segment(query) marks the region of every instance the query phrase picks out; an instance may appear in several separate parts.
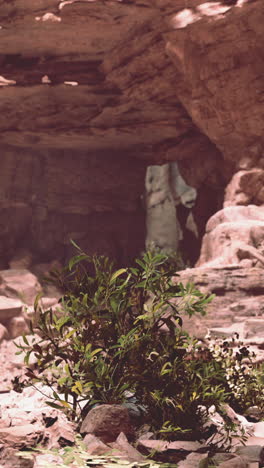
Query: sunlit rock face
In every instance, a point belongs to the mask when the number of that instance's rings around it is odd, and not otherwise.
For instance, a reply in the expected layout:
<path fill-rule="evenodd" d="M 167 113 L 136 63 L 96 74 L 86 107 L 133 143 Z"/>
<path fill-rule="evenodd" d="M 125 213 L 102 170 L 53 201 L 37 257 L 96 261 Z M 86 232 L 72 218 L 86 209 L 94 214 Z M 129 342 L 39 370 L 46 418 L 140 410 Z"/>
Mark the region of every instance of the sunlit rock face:
<path fill-rule="evenodd" d="M 195 0 L 75 1 L 37 0 L 7 2 L 0 0 L 0 85 L 1 103 L 0 126 L 1 152 L 0 192 L 1 230 L 1 260 L 4 265 L 18 248 L 30 246 L 35 256 L 63 259 L 70 254 L 69 239 L 73 238 L 88 251 L 106 253 L 122 262 L 129 260 L 144 247 L 145 233 L 144 179 L 147 166 L 177 161 L 180 172 L 185 181 L 198 192 L 193 214 L 200 238 L 208 218 L 222 207 L 225 187 L 243 159 L 248 158 L 251 164 L 259 165 L 263 147 L 263 86 L 260 70 L 263 59 L 263 16 L 262 1 L 225 6 L 218 2 L 200 3 Z"/>
<path fill-rule="evenodd" d="M 249 206 L 233 206 L 227 207 L 215 214 L 208 222 L 206 228 L 206 233 L 204 237 L 200 257 L 197 266 L 206 267 L 215 267 L 233 265 L 238 265 L 248 268 L 255 267 L 264 268 L 264 258 L 263 254 L 264 238 L 264 206 L 247 205 Z"/>
<path fill-rule="evenodd" d="M 263 154 L 264 114 L 263 102 L 264 86 L 262 78 L 264 30 L 263 28 L 264 12 L 262 1 L 213 2 L 175 1 L 165 1 L 165 8 L 163 0 L 157 0 L 164 14 L 169 29 L 164 35 L 166 42 L 167 51 L 176 66 L 177 94 L 195 123 L 217 146 L 224 155 L 225 159 L 238 163 L 243 158 L 248 157 L 255 163 L 261 159 Z"/>

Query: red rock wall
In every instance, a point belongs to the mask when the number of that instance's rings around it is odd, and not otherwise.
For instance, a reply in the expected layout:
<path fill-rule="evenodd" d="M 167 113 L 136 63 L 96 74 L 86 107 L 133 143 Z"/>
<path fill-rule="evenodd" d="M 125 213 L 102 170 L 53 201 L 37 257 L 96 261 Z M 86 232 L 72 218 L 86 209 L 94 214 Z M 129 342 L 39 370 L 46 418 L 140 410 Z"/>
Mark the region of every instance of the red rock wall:
<path fill-rule="evenodd" d="M 208 217 L 220 208 L 219 203 L 224 197 L 224 189 L 235 171 L 247 159 L 247 164 L 260 165 L 263 147 L 263 83 L 261 70 L 263 65 L 263 0 L 228 7 L 214 2 L 203 4 L 193 0 L 86 1 L 59 2 L 55 0 L 15 0 L 11 2 L 0 0 L 0 83 L 1 111 L 0 115 L 1 171 L 0 176 L 1 246 L 4 262 L 19 246 L 29 246 L 40 256 L 66 256 L 69 237 L 73 237 L 90 251 L 100 250 L 117 257 L 121 262 L 130 258 L 144 246 L 145 229 L 143 209 L 140 200 L 143 190 L 146 165 L 178 160 L 183 179 L 198 190 L 197 218 L 201 235 Z"/>

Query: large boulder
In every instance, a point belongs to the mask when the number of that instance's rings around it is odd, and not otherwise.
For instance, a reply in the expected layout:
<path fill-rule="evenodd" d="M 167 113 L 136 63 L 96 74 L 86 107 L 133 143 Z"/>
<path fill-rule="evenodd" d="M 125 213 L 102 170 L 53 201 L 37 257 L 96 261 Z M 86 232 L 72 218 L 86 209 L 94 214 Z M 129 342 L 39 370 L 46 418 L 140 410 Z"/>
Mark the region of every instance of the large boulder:
<path fill-rule="evenodd" d="M 104 442 L 111 442 L 115 441 L 119 434 L 122 432 L 128 437 L 131 437 L 133 434 L 133 429 L 129 415 L 128 410 L 124 406 L 120 405 L 112 405 L 104 404 L 96 407 L 89 411 L 82 423 L 80 431 L 81 433 L 92 434 L 100 438 Z"/>
<path fill-rule="evenodd" d="M 243 205 L 264 205 L 264 170 L 260 168 L 254 168 L 249 170 L 243 170 L 239 171 L 235 174 L 226 188 L 225 195 L 225 199 L 224 206 Z"/>
<path fill-rule="evenodd" d="M 206 232 L 202 243 L 201 254 L 196 266 L 201 267 L 215 267 L 223 265 L 239 265 L 247 267 L 257 266 L 263 268 L 264 266 L 264 257 L 263 253 L 264 241 L 264 206 L 248 205 L 250 206 L 233 206 L 227 207 L 217 213 L 209 219 L 206 228 Z"/>

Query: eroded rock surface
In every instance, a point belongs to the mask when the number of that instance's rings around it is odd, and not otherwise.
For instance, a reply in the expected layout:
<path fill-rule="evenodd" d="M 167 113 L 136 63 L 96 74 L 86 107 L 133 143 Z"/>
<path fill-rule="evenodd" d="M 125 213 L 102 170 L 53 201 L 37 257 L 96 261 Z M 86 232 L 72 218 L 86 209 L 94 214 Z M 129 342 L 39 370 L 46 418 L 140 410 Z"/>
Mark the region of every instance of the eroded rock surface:
<path fill-rule="evenodd" d="M 225 4 L 220 2 L 196 2 L 189 0 L 183 6 L 181 1 L 166 1 L 164 12 L 170 30 L 165 34 L 167 41 L 167 50 L 174 62 L 178 71 L 177 78 L 177 94 L 194 121 L 227 158 L 239 164 L 240 160 L 247 158 L 254 163 L 262 157 L 263 149 L 263 97 L 264 89 L 260 71 L 263 65 L 263 46 L 264 32 L 262 27 L 264 15 L 263 3 L 261 1 Z M 160 7 L 164 5 L 163 0 L 158 0 Z"/>
<path fill-rule="evenodd" d="M 250 4 L 226 6 L 188 1 L 93 1 L 59 2 L 55 0 L 24 3 L 17 0 L 11 3 L 1 2 L 0 26 L 1 100 L 0 132 L 2 141 L 0 210 L 1 220 L 2 262 L 8 262 L 16 247 L 31 247 L 35 255 L 63 258 L 71 253 L 68 246 L 70 236 L 91 252 L 107 253 L 122 262 L 135 256 L 144 245 L 144 210 L 141 199 L 146 165 L 177 160 L 184 179 L 198 190 L 196 218 L 201 236 L 209 216 L 219 209 L 225 187 L 240 160 L 245 159 L 258 164 L 263 146 L 262 127 L 263 113 L 261 73 L 263 32 L 261 27 L 263 13 L 260 0 Z M 16 211 L 16 223 L 11 215 Z"/>
<path fill-rule="evenodd" d="M 230 206 L 216 213 L 208 222 L 206 228 L 206 232 L 203 240 L 200 257 L 196 265 L 201 267 L 208 266 L 237 265 L 241 264 L 248 268 L 253 266 L 264 267 L 264 258 L 263 254 L 264 238 L 264 206 L 258 207 L 253 204 L 248 206 Z"/>

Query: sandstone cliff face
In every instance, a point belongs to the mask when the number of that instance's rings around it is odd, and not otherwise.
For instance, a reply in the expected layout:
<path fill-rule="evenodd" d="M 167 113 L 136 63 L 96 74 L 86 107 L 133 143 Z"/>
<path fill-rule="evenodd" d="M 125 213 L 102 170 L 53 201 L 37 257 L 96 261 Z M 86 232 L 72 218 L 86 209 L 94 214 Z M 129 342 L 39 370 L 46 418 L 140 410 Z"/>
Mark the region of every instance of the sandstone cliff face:
<path fill-rule="evenodd" d="M 145 244 L 144 209 L 141 201 L 146 165 L 177 161 L 183 178 L 198 192 L 195 215 L 201 237 L 207 218 L 221 207 L 225 187 L 238 168 L 245 170 L 254 165 L 260 168 L 263 145 L 263 82 L 261 78 L 263 59 L 263 7 L 262 0 L 228 7 L 214 2 L 205 4 L 192 0 L 77 1 L 39 0 L 0 1 L 0 87 L 1 103 L 0 126 L 1 150 L 0 199 L 1 221 L 1 254 L 4 264 L 18 247 L 30 246 L 37 256 L 64 257 L 69 254 L 68 240 L 72 237 L 90 252 L 97 250 L 115 256 L 122 262 L 134 256 Z"/>
<path fill-rule="evenodd" d="M 263 67 L 263 48 L 264 32 L 263 28 L 264 10 L 262 2 L 258 1 L 241 1 L 233 2 L 213 2 L 203 3 L 190 1 L 185 2 L 185 9 L 178 11 L 182 2 L 166 2 L 167 6 L 165 13 L 170 30 L 165 34 L 167 51 L 176 65 L 177 73 L 177 94 L 195 123 L 214 142 L 224 155 L 226 159 L 232 160 L 239 168 L 239 163 L 246 158 L 254 163 L 262 157 L 263 149 L 263 104 L 264 86 L 262 77 Z M 163 1 L 159 2 L 162 8 Z"/>

